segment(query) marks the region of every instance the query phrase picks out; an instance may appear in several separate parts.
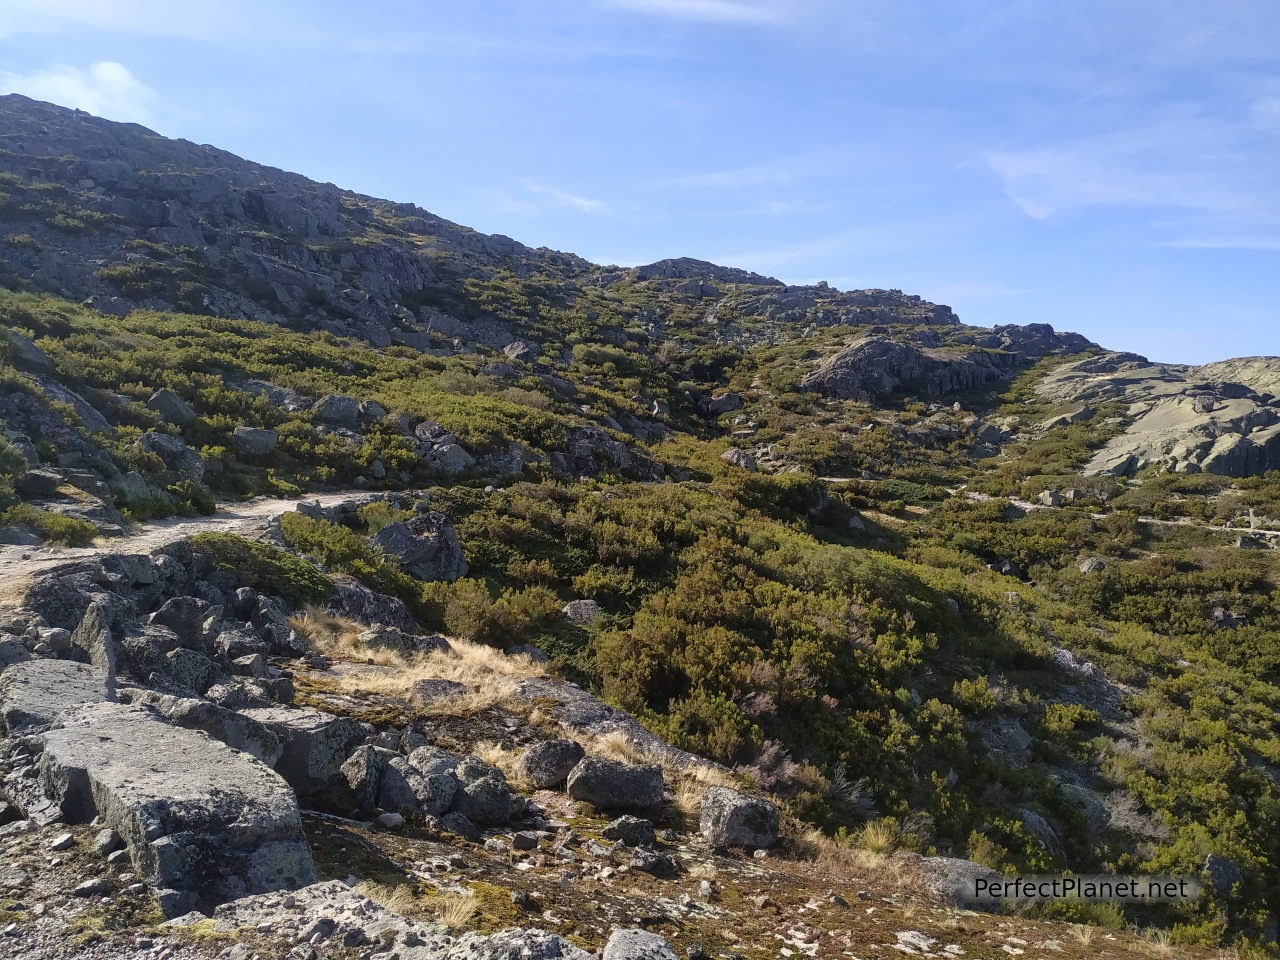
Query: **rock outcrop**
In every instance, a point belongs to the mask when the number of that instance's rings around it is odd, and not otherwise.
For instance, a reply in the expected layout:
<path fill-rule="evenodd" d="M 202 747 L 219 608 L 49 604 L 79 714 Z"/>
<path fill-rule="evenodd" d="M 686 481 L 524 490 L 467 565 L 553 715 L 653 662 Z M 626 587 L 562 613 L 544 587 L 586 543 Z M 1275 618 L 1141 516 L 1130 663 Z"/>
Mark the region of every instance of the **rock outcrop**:
<path fill-rule="evenodd" d="M 67 819 L 82 823 L 98 817 L 124 839 L 136 869 L 155 890 L 161 907 L 169 917 L 251 894 L 297 887 L 314 881 L 314 865 L 302 830 L 299 809 L 289 786 L 267 766 L 200 733 L 165 726 L 142 707 L 102 703 L 64 713 L 57 727 L 40 736 L 40 783 L 60 804 Z"/>
<path fill-rule="evenodd" d="M 1126 404 L 1123 432 L 1106 443 L 1085 466 L 1085 473 L 1130 475 L 1150 466 L 1177 472 L 1206 472 L 1238 477 L 1259 475 L 1280 468 L 1280 363 L 1274 358 L 1247 358 L 1197 366 L 1152 363 L 1134 354 L 1109 353 L 1057 367 L 1035 387 L 1043 399 L 1066 404 L 1113 402 Z"/>

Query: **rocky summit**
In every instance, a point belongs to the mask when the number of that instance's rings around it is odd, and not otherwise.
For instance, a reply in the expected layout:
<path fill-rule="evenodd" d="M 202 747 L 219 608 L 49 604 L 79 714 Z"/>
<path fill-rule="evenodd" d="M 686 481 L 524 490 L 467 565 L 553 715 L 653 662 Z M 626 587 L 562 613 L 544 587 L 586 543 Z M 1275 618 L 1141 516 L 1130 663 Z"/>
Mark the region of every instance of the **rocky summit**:
<path fill-rule="evenodd" d="M 1152 362 L 1040 323 L 983 327 L 913 293 L 799 284 L 682 256 L 624 268 L 479 233 L 428 213 L 49 104 L 7 95 L 0 109 L 0 956 L 29 960 L 422 960 L 1034 956 L 1273 956 L 1280 927 L 1280 645 L 1280 359 L 1257 357 L 1193 367 Z M 1168 874 L 1198 880 L 1199 898 L 1162 904 L 974 902 L 974 882 L 1012 873 Z"/>

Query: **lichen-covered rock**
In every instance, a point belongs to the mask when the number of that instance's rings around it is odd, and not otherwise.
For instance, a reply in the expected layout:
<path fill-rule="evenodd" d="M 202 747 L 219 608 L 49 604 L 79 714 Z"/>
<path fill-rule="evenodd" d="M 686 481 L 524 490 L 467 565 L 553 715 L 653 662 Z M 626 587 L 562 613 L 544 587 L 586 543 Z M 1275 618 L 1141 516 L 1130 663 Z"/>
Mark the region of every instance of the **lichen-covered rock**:
<path fill-rule="evenodd" d="M 109 698 L 106 674 L 95 666 L 71 661 L 44 659 L 35 659 L 11 664 L 0 676 L 0 717 L 9 736 L 36 732 L 49 728 L 63 711 L 83 705 L 104 702 Z"/>
<path fill-rule="evenodd" d="M 517 762 L 516 769 L 520 776 L 536 789 L 552 789 L 563 785 L 569 774 L 586 754 L 580 743 L 565 738 L 538 742 L 526 749 Z"/>
<path fill-rule="evenodd" d="M 79 709 L 63 716 L 61 726 L 40 736 L 39 779 L 44 790 L 60 802 L 65 816 L 75 823 L 97 818 L 124 838 L 136 871 L 154 888 L 160 907 L 169 917 L 251 894 L 297 887 L 314 881 L 314 866 L 302 829 L 299 808 L 287 784 L 267 766 L 200 733 L 166 725 L 139 706 L 100 704 Z"/>
<path fill-rule="evenodd" d="M 662 769 L 659 765 L 633 765 L 598 757 L 584 757 L 567 776 L 567 790 L 570 797 L 587 802 L 599 809 L 652 809 L 662 805 L 664 785 Z"/>
<path fill-rule="evenodd" d="M 388 524 L 370 538 L 370 542 L 398 564 L 405 573 L 424 581 L 453 581 L 467 574 L 468 566 L 457 533 L 449 519 L 438 511 L 428 511 L 408 521 Z"/>
<path fill-rule="evenodd" d="M 397 755 L 389 758 L 382 774 L 377 803 L 380 808 L 398 812 L 405 811 L 436 815 L 443 814 L 455 805 L 459 787 L 458 781 L 451 770 L 424 773 L 404 757 Z"/>
<path fill-rule="evenodd" d="M 643 847 L 652 846 L 656 841 L 656 836 L 653 824 L 647 820 L 628 815 L 625 815 L 614 820 L 602 830 L 601 835 L 608 840 L 619 841 L 630 847 Z"/>
<path fill-rule="evenodd" d="M 748 849 L 769 849 L 777 843 L 779 824 L 779 811 L 773 803 L 726 787 L 712 787 L 704 796 L 701 803 L 700 832 L 717 847 L 740 847 Z"/>
<path fill-rule="evenodd" d="M 151 623 L 167 627 L 174 632 L 184 645 L 196 649 L 201 645 L 203 634 L 203 625 L 209 606 L 207 602 L 195 597 L 187 596 L 177 596 L 166 601 L 148 618 Z"/>
<path fill-rule="evenodd" d="M 601 955 L 602 960 L 677 960 L 677 956 L 665 939 L 657 934 L 640 929 L 621 929 L 614 932 L 606 944 Z"/>
<path fill-rule="evenodd" d="M 341 771 L 350 788 L 357 806 L 363 809 L 371 808 L 377 805 L 384 771 L 390 761 L 398 756 L 394 751 L 369 745 L 364 745 L 357 748 L 341 766 Z"/>
<path fill-rule="evenodd" d="M 361 623 L 387 625 L 409 634 L 417 634 L 419 627 L 405 603 L 398 598 L 374 592 L 353 578 L 340 576 L 334 578 L 336 592 L 326 605 L 327 612 L 349 617 Z"/>
<path fill-rule="evenodd" d="M 341 767 L 365 736 L 365 729 L 356 721 L 315 710 L 280 707 L 248 708 L 243 714 L 282 736 L 283 752 L 276 769 L 305 802 L 324 805 L 348 786 Z"/>
<path fill-rule="evenodd" d="M 562 612 L 570 622 L 582 626 L 588 626 L 596 622 L 603 614 L 601 607 L 596 601 L 589 599 L 581 599 L 572 601 L 565 605 Z"/>

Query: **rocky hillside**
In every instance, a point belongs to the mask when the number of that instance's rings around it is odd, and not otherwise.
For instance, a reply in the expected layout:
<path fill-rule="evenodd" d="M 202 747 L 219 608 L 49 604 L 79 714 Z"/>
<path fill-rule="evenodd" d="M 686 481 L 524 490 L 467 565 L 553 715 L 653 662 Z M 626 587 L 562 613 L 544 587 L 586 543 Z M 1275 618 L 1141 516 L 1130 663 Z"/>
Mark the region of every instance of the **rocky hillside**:
<path fill-rule="evenodd" d="M 1239 477 L 1261 475 L 1280 468 L 1280 362 L 1275 358 L 1244 358 L 1196 367 L 1153 363 L 1135 355 L 1110 353 L 1058 367 L 1037 386 L 1038 395 L 1053 401 L 1087 405 L 1104 401 L 1124 404 L 1125 431 L 1102 447 L 1085 468 L 1090 473 L 1132 474 L 1154 465 L 1173 472 L 1204 472 Z"/>
<path fill-rule="evenodd" d="M 149 555 L 110 554 L 67 564 L 32 582 L 0 625 L 0 832 L 7 853 L 0 875 L 4 943 L 11 958 L 268 956 L 430 960 L 532 957 L 625 960 L 703 957 L 962 955 L 1041 948 L 1060 956 L 1146 956 L 1151 942 L 1129 934 L 956 911 L 958 890 L 985 867 L 955 859 L 849 850 L 794 821 L 728 770 L 665 744 L 626 714 L 550 675 L 539 652 L 498 651 L 421 632 L 404 602 L 320 571 L 269 544 L 213 533 L 173 543 Z M 314 519 L 343 520 L 387 502 L 369 499 L 303 511 Z M 449 541 L 439 522 L 416 534 L 420 548 Z M 565 610 L 583 621 L 601 614 L 588 600 Z"/>
<path fill-rule="evenodd" d="M 1274 471 L 1277 362 L 1264 358 L 1189 368 L 1147 363 L 1040 324 L 986 328 L 962 324 L 949 309 L 894 290 L 836 291 L 681 258 L 626 270 L 479 234 L 428 214 L 49 105 L 0 97 L 0 608 L 5 612 L 6 832 L 16 851 L 0 924 L 28 956 L 310 956 L 572 956 L 644 927 L 693 956 L 1092 954 L 1166 948 L 1274 950 L 1280 894 L 1280 594 L 1280 479 Z M 957 877 L 980 870 L 1182 873 L 1202 879 L 1202 899 L 1158 907 L 1063 903 L 1005 914 L 957 914 L 946 898 Z M 622 808 L 571 771 L 621 777 Z M 721 817 L 764 830 L 747 844 L 722 843 Z M 565 776 L 542 782 L 525 761 L 557 755 Z M 141 769 L 131 745 L 146 738 L 165 761 Z M 273 506 L 317 494 L 325 504 L 277 515 Z"/>

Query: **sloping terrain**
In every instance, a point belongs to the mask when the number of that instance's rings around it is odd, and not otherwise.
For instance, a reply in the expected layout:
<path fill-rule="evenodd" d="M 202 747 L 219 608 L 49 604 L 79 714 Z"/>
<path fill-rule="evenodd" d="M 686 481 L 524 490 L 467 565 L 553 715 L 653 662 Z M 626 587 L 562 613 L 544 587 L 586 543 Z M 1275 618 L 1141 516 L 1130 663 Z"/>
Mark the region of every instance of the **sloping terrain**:
<path fill-rule="evenodd" d="M 1279 887 L 1280 554 L 1252 528 L 1280 528 L 1280 485 L 1269 458 L 1277 363 L 1263 358 L 1190 369 L 1146 363 L 1039 324 L 981 329 L 912 294 L 804 286 L 684 258 L 626 270 L 475 233 L 414 208 L 365 197 L 127 126 L 9 96 L 0 110 L 0 537 L 11 574 L 46 574 L 61 545 L 86 550 L 72 590 L 37 611 L 24 585 L 12 589 L 15 661 L 59 664 L 84 692 L 119 668 L 132 710 L 222 739 L 292 782 L 319 878 L 363 880 L 401 912 L 489 935 L 501 924 L 566 930 L 594 950 L 615 926 L 656 926 L 681 947 L 703 942 L 710 955 L 800 953 L 855 956 L 1029 950 L 1121 951 L 1138 942 L 1271 949 Z M 458 780 L 470 754 L 507 770 L 523 748 L 567 733 L 608 756 L 669 762 L 657 825 L 677 832 L 652 850 L 684 864 L 658 899 L 634 900 L 632 853 L 581 848 L 604 823 L 531 790 L 491 830 L 508 848 L 463 840 L 483 883 L 428 889 L 427 844 L 441 843 L 429 776 Z M 1040 916 L 1096 924 L 1074 934 L 1025 919 L 937 914 L 938 927 L 909 922 L 937 901 L 901 895 L 892 875 L 921 856 L 953 869 L 1173 872 L 1203 879 L 1203 900 L 1154 909 L 1060 903 Z M 785 825 L 777 863 L 704 852 L 687 815 L 704 786 L 674 756 L 778 807 Z M 129 938 L 170 900 L 163 857 L 135 844 Z M 28 863 L 51 837 L 37 814 L 70 781 L 109 773 L 85 771 L 15 785 Z M 217 503 L 261 495 L 291 504 L 325 498 L 267 523 L 244 505 L 242 526 L 224 526 Z M 720 914 L 690 907 L 704 856 L 728 878 Z M 196 567 L 155 521 L 213 532 Z M 595 861 L 627 888 L 619 901 L 565 872 Z M 357 766 L 299 787 L 299 770 L 365 749 Z M 38 919 L 33 956 L 55 956 L 66 915 Z M 498 676 L 482 683 L 441 652 L 436 634 Z M 376 954 L 364 929 L 323 940 L 325 950 Z M 449 751 L 452 765 L 425 773 L 408 761 L 426 745 Z M 385 770 L 395 770 L 415 800 L 379 803 Z M 36 682 L 29 697 L 53 724 L 67 705 Z M 743 906 L 775 880 L 787 893 L 775 912 Z M 373 914 L 332 890 L 312 892 L 338 915 Z M 512 832 L 545 831 L 527 857 L 511 858 Z M 258 533 L 302 566 L 221 533 Z M 829 912 L 820 949 L 794 921 Z M 148 561 L 105 558 L 132 543 L 163 548 Z M 24 896 L 64 888 L 25 866 Z M 404 806 L 405 827 L 367 826 Z M 327 729 L 338 739 L 317 753 L 309 745 Z M 255 941 L 230 917 L 220 932 Z M 143 722 L 110 705 L 111 724 Z M 272 599 L 250 610 L 241 587 Z M 372 502 L 334 507 L 356 489 Z M 270 795 L 244 790 L 245 811 Z"/>

